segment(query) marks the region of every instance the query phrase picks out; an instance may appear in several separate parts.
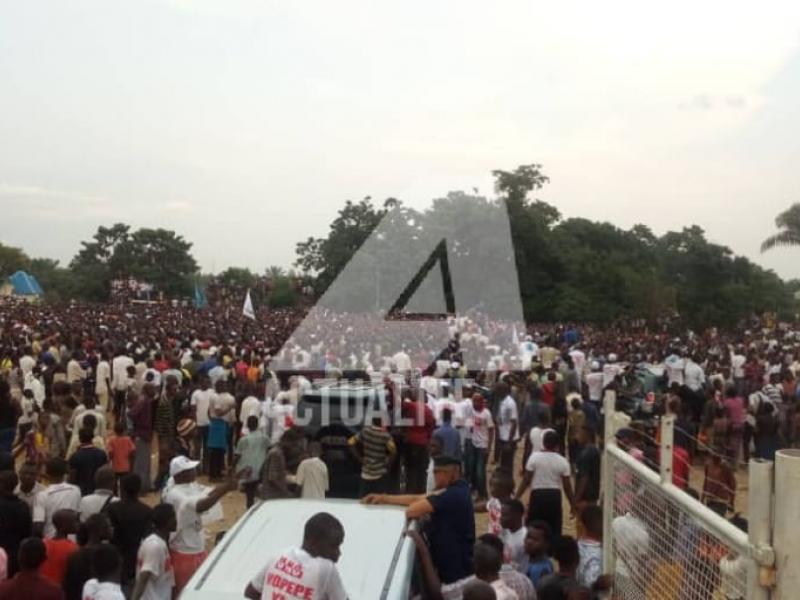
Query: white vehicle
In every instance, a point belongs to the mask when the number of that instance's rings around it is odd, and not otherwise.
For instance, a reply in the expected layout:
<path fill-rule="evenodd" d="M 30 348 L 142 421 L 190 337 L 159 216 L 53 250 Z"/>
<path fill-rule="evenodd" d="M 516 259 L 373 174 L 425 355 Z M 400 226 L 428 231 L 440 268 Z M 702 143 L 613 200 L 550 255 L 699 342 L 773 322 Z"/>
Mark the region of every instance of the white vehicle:
<path fill-rule="evenodd" d="M 286 499 L 261 502 L 249 510 L 223 538 L 183 590 L 180 600 L 242 600 L 248 583 L 267 561 L 288 547 L 301 547 L 305 522 L 316 513 L 327 512 L 335 516 L 343 525 L 345 537 L 337 567 L 350 600 L 405 600 L 409 598 L 415 550 L 413 542 L 405 536 L 406 519 L 404 507 L 382 506 L 367 506 L 351 500 L 323 500 Z"/>

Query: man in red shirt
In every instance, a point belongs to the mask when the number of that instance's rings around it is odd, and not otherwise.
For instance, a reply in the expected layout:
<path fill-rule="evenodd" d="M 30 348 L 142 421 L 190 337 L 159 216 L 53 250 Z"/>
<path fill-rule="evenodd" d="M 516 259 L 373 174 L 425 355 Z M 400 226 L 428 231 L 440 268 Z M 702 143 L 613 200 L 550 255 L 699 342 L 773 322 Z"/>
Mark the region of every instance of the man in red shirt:
<path fill-rule="evenodd" d="M 424 393 L 420 390 L 418 395 L 415 399 L 413 390 L 407 389 L 402 392 L 402 415 L 404 419 L 413 421 L 405 429 L 405 438 L 404 459 L 406 471 L 406 494 L 423 494 L 426 489 L 429 454 L 428 448 L 434 428 L 435 422 L 433 413 L 426 403 Z"/>
<path fill-rule="evenodd" d="M 64 595 L 61 589 L 40 575 L 39 569 L 46 557 L 46 551 L 43 541 L 38 538 L 27 538 L 21 542 L 18 554 L 18 558 L 20 571 L 11 579 L 0 583 L 0 597 L 4 600 L 64 600 Z"/>

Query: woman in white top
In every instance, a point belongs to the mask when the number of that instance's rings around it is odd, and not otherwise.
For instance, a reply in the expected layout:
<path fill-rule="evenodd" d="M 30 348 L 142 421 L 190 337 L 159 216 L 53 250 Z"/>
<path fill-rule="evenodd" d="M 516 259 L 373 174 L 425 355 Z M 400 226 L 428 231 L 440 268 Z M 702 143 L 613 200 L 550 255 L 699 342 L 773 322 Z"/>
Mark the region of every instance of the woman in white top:
<path fill-rule="evenodd" d="M 562 504 L 561 493 L 562 487 L 571 507 L 574 505 L 573 492 L 570 477 L 570 466 L 567 460 L 556 451 L 559 445 L 558 433 L 548 430 L 544 435 L 543 440 L 544 450 L 540 452 L 533 452 L 527 462 L 524 476 L 518 487 L 515 497 L 520 498 L 528 487 L 532 486 L 528 511 L 528 522 L 536 520 L 545 521 L 550 526 L 554 536 L 560 536 L 562 531 Z"/>

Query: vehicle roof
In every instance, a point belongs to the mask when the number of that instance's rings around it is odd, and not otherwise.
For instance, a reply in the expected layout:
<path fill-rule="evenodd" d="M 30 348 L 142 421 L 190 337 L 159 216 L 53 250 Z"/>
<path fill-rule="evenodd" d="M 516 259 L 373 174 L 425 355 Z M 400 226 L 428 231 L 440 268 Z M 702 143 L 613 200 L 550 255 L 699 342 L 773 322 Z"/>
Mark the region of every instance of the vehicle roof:
<path fill-rule="evenodd" d="M 351 500 L 322 500 L 288 499 L 262 502 L 248 511 L 224 537 L 185 588 L 181 596 L 182 600 L 241 599 L 246 585 L 265 564 L 278 553 L 292 546 L 301 547 L 304 523 L 317 512 L 330 512 L 342 522 L 345 532 L 342 554 L 337 566 L 349 597 L 355 599 L 407 598 L 409 576 L 413 563 L 413 544 L 404 536 L 405 516 L 403 508 L 387 506 L 367 506 Z M 388 584 L 390 588 L 384 596 L 384 586 Z M 394 577 L 388 578 L 390 571 Z"/>

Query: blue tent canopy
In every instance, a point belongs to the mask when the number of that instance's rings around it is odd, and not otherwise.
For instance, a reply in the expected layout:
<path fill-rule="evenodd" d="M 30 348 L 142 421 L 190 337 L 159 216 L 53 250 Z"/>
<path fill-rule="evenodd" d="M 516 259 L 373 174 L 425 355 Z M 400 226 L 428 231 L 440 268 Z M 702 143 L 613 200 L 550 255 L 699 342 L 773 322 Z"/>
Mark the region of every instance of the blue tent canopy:
<path fill-rule="evenodd" d="M 42 296 L 44 293 L 39 283 L 35 277 L 23 271 L 17 271 L 8 278 L 9 283 L 11 284 L 16 295 L 33 296 Z"/>

